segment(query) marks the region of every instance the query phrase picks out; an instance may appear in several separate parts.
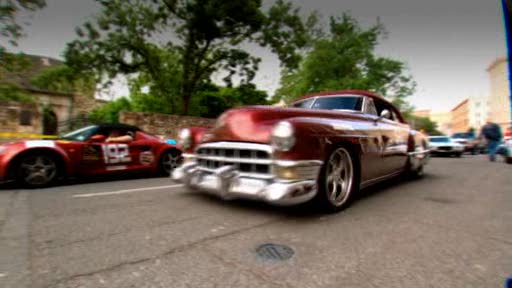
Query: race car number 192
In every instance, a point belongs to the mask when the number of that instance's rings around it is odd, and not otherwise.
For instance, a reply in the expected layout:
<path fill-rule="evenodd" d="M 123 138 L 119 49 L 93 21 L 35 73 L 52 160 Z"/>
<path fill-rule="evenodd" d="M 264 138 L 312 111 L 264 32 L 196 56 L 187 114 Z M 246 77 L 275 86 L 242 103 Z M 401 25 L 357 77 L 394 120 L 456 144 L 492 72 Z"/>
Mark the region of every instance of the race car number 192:
<path fill-rule="evenodd" d="M 108 144 L 101 147 L 103 148 L 104 160 L 106 164 L 111 164 L 126 163 L 131 161 L 131 157 L 129 155 L 129 149 L 127 144 Z"/>

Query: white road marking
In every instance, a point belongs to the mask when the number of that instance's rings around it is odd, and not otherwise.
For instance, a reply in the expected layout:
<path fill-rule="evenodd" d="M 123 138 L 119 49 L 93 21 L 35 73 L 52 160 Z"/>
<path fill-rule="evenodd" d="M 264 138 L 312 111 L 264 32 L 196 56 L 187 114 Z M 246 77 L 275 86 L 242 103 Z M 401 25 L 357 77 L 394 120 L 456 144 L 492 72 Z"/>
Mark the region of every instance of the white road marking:
<path fill-rule="evenodd" d="M 155 190 L 159 190 L 169 188 L 174 188 L 181 187 L 184 185 L 182 184 L 174 184 L 176 185 L 157 186 L 153 187 L 139 188 L 114 191 L 102 192 L 94 193 L 76 194 L 71 197 L 74 198 L 84 198 L 88 197 L 105 196 L 114 195 L 144 191 Z"/>

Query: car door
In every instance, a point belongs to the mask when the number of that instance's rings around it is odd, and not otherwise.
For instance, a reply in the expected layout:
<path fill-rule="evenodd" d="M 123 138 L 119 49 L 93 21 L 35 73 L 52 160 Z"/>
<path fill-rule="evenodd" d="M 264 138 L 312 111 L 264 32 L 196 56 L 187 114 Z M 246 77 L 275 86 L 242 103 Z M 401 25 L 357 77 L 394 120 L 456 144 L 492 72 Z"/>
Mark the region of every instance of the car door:
<path fill-rule="evenodd" d="M 361 145 L 363 152 L 361 160 L 361 180 L 364 184 L 365 181 L 370 181 L 379 177 L 385 174 L 386 170 L 382 156 L 382 133 L 378 119 L 378 114 L 372 98 L 366 96 L 363 111 L 368 120 L 365 125 L 364 130 L 366 134 L 366 137 L 360 139 Z"/>
<path fill-rule="evenodd" d="M 379 99 L 374 99 L 377 111 L 380 116 L 384 110 L 388 110 L 390 112 L 389 117 L 380 117 L 378 121 L 379 128 L 381 132 L 381 155 L 383 163 L 383 170 L 385 176 L 393 173 L 398 172 L 404 168 L 407 160 L 407 155 L 409 131 L 410 129 L 408 125 L 404 123 L 401 123 L 396 110 L 390 105 L 384 101 Z"/>

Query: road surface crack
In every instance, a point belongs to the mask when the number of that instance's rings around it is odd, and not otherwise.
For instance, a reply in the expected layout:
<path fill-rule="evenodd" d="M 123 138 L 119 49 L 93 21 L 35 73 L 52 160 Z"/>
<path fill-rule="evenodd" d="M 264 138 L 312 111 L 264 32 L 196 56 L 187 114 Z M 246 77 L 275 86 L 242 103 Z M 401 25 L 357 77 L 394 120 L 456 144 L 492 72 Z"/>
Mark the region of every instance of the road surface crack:
<path fill-rule="evenodd" d="M 162 254 L 137 260 L 125 261 L 118 264 L 89 272 L 72 275 L 55 281 L 51 284 L 47 286 L 47 288 L 54 287 L 61 284 L 83 277 L 89 277 L 101 273 L 111 272 L 119 269 L 126 266 L 139 264 L 151 261 L 193 248 L 207 242 L 234 235 L 262 227 L 268 225 L 274 224 L 285 220 L 281 218 L 278 218 L 254 225 L 225 233 L 209 237 L 204 238 L 193 242 L 178 246 Z"/>

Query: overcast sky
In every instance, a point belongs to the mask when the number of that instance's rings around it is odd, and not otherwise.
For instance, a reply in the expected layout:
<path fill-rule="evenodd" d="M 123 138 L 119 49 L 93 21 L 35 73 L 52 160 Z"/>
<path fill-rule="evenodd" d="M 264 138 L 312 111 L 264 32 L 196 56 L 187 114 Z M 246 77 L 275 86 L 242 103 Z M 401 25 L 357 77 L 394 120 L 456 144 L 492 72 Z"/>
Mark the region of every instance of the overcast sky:
<path fill-rule="evenodd" d="M 489 79 L 486 69 L 495 58 L 506 56 L 506 48 L 502 13 L 500 0 L 343 0 L 291 0 L 305 11 L 318 10 L 324 17 L 348 10 L 363 26 L 374 24 L 378 16 L 390 34 L 378 47 L 378 54 L 398 59 L 407 63 L 414 78 L 418 83 L 417 91 L 409 100 L 419 109 L 430 108 L 438 111 L 449 110 L 460 101 L 469 96 L 487 96 L 490 90 Z M 19 41 L 17 51 L 60 58 L 66 43 L 75 38 L 74 29 L 98 11 L 99 6 L 92 0 L 47 0 L 47 7 L 32 16 L 31 25 L 26 28 L 27 37 Z M 263 58 L 256 81 L 257 86 L 273 94 L 279 83 L 278 60 L 265 50 L 255 48 L 256 53 Z"/>

